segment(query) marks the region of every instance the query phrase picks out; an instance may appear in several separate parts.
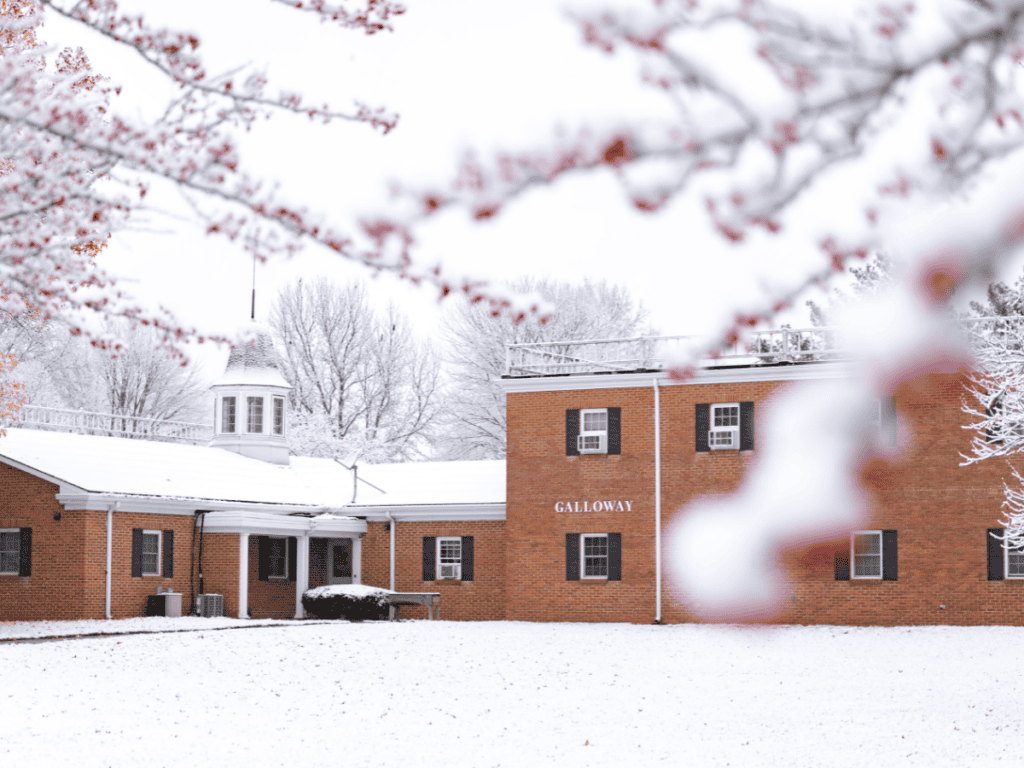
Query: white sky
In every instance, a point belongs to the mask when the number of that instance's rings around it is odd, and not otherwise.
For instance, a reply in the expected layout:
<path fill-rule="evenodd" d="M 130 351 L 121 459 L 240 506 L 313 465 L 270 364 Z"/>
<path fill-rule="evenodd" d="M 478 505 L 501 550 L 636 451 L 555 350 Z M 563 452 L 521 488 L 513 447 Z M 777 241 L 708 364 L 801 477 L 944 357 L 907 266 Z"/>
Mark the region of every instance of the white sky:
<path fill-rule="evenodd" d="M 605 125 L 621 116 L 664 115 L 668 102 L 639 82 L 639 64 L 627 54 L 611 58 L 587 46 L 559 3 L 531 0 L 517 3 L 515 13 L 497 4 L 410 0 L 408 12 L 395 20 L 395 33 L 366 36 L 317 23 L 312 18 L 267 4 L 222 0 L 215 5 L 190 1 L 144 6 L 148 22 L 199 32 L 211 74 L 247 63 L 267 68 L 272 87 L 299 90 L 311 101 L 346 109 L 354 98 L 401 113 L 399 127 L 386 137 L 361 124 L 312 125 L 305 119 L 280 115 L 243 138 L 243 160 L 250 169 L 278 183 L 290 201 L 304 203 L 344 230 L 358 215 L 385 210 L 389 181 L 444 184 L 452 178 L 463 149 L 531 148 L 546 143 L 561 129 L 572 135 L 585 125 Z M 477 277 L 499 280 L 530 274 L 578 282 L 585 277 L 623 283 L 651 310 L 654 327 L 665 335 L 711 330 L 741 298 L 758 294 L 748 249 L 743 256 L 709 230 L 707 217 L 695 200 L 683 197 L 655 216 L 635 211 L 609 172 L 569 179 L 532 193 L 507 208 L 495 221 L 479 225 L 461 211 L 444 214 L 422 232 L 419 259 Z M 249 315 L 251 262 L 238 246 L 197 231 L 180 201 L 156 188 L 149 198 L 176 215 L 150 217 L 143 231 L 118 234 L 100 262 L 140 298 L 172 308 L 184 322 L 208 332 L 230 333 Z M 97 69 L 124 87 L 116 109 L 150 114 L 170 91 L 133 56 L 51 19 L 42 35 L 50 44 L 83 44 Z M 264 319 L 278 287 L 298 277 L 322 274 L 341 280 L 366 277 L 366 271 L 312 245 L 299 257 L 257 268 L 257 319 Z M 385 275 L 370 282 L 376 302 L 396 301 L 426 336 L 436 331 L 438 305 L 434 288 L 417 288 Z M 785 262 L 787 247 L 777 241 L 755 251 L 761 264 L 772 253 Z M 210 359 L 215 371 L 225 350 Z"/>
<path fill-rule="evenodd" d="M 249 170 L 278 183 L 288 201 L 306 205 L 345 232 L 362 215 L 386 211 L 389 181 L 445 186 L 453 177 L 463 150 L 473 147 L 486 159 L 494 149 L 528 149 L 546 144 L 561 130 L 571 136 L 584 126 L 607 126 L 619 119 L 667 116 L 668 100 L 639 82 L 640 63 L 628 53 L 611 57 L 581 44 L 581 36 L 560 2 L 521 0 L 512 12 L 504 5 L 443 0 L 408 0 L 408 12 L 394 21 L 395 32 L 367 36 L 316 22 L 313 17 L 269 4 L 240 0 L 152 4 L 136 0 L 150 23 L 198 32 L 211 74 L 246 64 L 267 68 L 271 94 L 281 89 L 299 90 L 309 101 L 347 110 L 353 99 L 401 113 L 399 127 L 386 137 L 364 125 L 339 122 L 326 126 L 281 114 L 242 138 L 243 161 Z M 623 283 L 650 309 L 654 328 L 664 335 L 718 330 L 735 310 L 761 297 L 768 281 L 779 287 L 822 262 L 813 234 L 821 204 L 808 200 L 791 220 L 799 223 L 780 237 L 753 232 L 742 251 L 712 232 L 697 193 L 679 198 L 655 215 L 637 212 L 609 171 L 569 178 L 525 195 L 488 223 L 473 223 L 463 211 L 446 212 L 420 231 L 419 260 L 474 277 L 500 281 L 530 274 L 577 282 L 585 278 Z M 174 215 L 148 217 L 138 231 L 118 234 L 100 261 L 143 300 L 171 308 L 185 323 L 207 332 L 230 333 L 249 316 L 252 264 L 240 247 L 197 230 L 179 198 L 156 187 L 149 199 Z M 118 50 L 52 19 L 42 34 L 49 43 L 84 45 L 96 69 L 125 87 L 115 109 L 151 115 L 172 92 L 130 52 Z M 257 319 L 263 319 L 279 287 L 301 276 L 327 275 L 340 281 L 367 278 L 367 271 L 313 245 L 299 256 L 257 268 Z M 396 301 L 426 338 L 436 333 L 439 307 L 433 287 L 417 288 L 385 274 L 369 282 L 375 302 Z M 215 374 L 228 353 L 209 349 L 196 357 Z M 799 327 L 809 324 L 803 302 L 780 320 Z"/>

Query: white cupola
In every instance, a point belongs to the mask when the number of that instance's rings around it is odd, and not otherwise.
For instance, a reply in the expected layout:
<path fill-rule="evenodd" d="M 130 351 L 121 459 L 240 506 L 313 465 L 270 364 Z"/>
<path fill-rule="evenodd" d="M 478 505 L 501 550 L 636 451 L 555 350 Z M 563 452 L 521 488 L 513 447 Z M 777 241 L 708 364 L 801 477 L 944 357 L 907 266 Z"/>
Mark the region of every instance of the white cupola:
<path fill-rule="evenodd" d="M 209 446 L 230 450 L 249 457 L 272 463 L 287 465 L 289 461 L 287 442 L 287 393 L 291 388 L 281 373 L 281 364 L 268 327 L 253 321 L 246 324 L 240 331 L 240 341 L 231 351 L 224 374 L 210 387 L 214 394 L 214 437 Z"/>

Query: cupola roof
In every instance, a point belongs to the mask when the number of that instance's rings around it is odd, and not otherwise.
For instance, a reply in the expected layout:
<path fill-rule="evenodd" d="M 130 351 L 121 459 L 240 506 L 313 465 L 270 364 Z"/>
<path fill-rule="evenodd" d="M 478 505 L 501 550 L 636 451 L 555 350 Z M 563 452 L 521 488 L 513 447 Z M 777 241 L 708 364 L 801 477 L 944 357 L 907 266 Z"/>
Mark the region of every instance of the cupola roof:
<path fill-rule="evenodd" d="M 276 350 L 269 327 L 251 320 L 239 329 L 239 340 L 236 346 L 231 350 L 225 371 L 219 379 L 215 381 L 214 386 L 229 385 L 259 385 L 290 389 L 291 388 L 282 373 L 282 363 Z"/>

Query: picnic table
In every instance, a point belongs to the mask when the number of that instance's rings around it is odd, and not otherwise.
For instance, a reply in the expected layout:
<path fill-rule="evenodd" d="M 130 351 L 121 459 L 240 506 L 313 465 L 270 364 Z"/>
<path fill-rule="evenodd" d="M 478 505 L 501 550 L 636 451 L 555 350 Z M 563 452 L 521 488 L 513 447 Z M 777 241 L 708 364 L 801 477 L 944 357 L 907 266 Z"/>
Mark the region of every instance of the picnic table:
<path fill-rule="evenodd" d="M 392 593 L 384 596 L 389 604 L 389 620 L 401 619 L 400 610 L 403 605 L 423 605 L 428 607 L 428 620 L 434 620 L 436 611 L 436 618 L 440 620 L 440 593 L 411 592 L 413 593 Z"/>

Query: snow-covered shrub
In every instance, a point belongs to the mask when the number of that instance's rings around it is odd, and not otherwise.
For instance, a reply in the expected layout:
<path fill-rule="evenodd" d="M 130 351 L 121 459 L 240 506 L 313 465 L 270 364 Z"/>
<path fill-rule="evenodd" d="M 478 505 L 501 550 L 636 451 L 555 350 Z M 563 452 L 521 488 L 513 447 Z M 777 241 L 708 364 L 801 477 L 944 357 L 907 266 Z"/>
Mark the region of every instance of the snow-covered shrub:
<path fill-rule="evenodd" d="M 390 590 L 364 585 L 351 584 L 322 586 L 305 591 L 302 596 L 302 605 L 307 615 L 321 619 L 343 619 L 354 621 L 386 619 L 388 615 L 388 604 L 384 595 L 392 594 Z"/>

